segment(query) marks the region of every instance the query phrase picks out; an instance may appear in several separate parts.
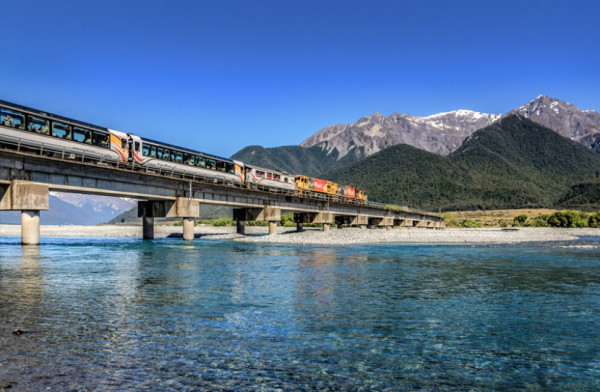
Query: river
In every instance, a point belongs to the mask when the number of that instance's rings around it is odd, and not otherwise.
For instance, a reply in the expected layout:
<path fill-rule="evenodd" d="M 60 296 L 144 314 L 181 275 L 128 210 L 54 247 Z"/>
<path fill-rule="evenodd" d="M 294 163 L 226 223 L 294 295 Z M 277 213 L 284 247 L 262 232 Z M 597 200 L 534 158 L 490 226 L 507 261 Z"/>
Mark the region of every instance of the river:
<path fill-rule="evenodd" d="M 576 242 L 583 247 L 564 247 L 565 243 L 485 246 L 407 245 L 310 246 L 241 244 L 228 241 L 164 239 L 151 241 L 117 238 L 43 238 L 40 247 L 21 247 L 16 237 L 0 237 L 0 386 L 16 391 L 124 391 L 128 390 L 179 391 L 500 391 L 579 391 L 600 389 L 600 251 L 597 236 Z M 17 327 L 25 333 L 12 334 Z"/>

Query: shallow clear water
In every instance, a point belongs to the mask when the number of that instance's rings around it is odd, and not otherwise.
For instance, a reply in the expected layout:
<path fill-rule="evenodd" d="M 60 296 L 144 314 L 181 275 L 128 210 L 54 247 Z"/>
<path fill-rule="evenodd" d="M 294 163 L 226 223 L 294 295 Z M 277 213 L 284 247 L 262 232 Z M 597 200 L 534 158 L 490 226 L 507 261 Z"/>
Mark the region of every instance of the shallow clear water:
<path fill-rule="evenodd" d="M 180 240 L 94 239 L 43 239 L 41 247 L 20 247 L 17 238 L 0 238 L 0 386 L 12 385 L 12 390 L 186 390 L 227 391 L 284 390 L 398 391 L 491 390 L 573 391 L 600 390 L 600 249 L 565 249 L 549 243 L 520 246 L 470 246 L 392 245 L 328 247 L 236 244 L 231 242 L 203 240 L 187 243 Z M 19 336 L 12 335 L 15 327 L 27 332 Z M 586 238 L 585 243 L 598 243 L 598 238 Z"/>

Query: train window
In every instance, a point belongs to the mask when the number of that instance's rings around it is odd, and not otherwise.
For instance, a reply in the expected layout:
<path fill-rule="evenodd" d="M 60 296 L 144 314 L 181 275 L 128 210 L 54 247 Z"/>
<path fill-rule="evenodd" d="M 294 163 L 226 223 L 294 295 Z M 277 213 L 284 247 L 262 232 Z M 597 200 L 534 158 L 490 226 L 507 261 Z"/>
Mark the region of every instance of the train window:
<path fill-rule="evenodd" d="M 280 181 L 280 176 L 275 174 L 273 176 L 273 180 L 278 181 Z"/>
<path fill-rule="evenodd" d="M 122 138 L 121 141 L 121 148 L 124 149 L 128 147 L 128 143 L 126 139 L 124 138 Z"/>
<path fill-rule="evenodd" d="M 196 166 L 202 167 L 206 167 L 206 163 L 204 158 L 202 157 L 197 157 L 196 162 Z"/>
<path fill-rule="evenodd" d="M 216 168 L 217 170 L 225 172 L 226 170 L 226 163 L 221 161 L 217 161 L 216 164 Z"/>
<path fill-rule="evenodd" d="M 104 133 L 96 132 L 92 132 L 92 144 L 100 147 L 109 148 L 109 135 Z M 88 133 L 91 131 L 87 131 Z"/>
<path fill-rule="evenodd" d="M 194 156 L 186 153 L 184 153 L 183 156 L 183 163 L 189 165 L 194 165 Z"/>
<path fill-rule="evenodd" d="M 48 134 L 49 126 L 49 121 L 38 117 L 32 116 L 28 116 L 28 124 L 27 129 L 32 132 L 43 133 Z"/>
<path fill-rule="evenodd" d="M 233 164 L 227 163 L 226 164 L 226 171 L 231 174 L 235 174 L 235 169 Z"/>
<path fill-rule="evenodd" d="M 74 140 L 78 142 L 89 144 L 91 143 L 91 131 L 83 129 L 78 127 L 74 127 L 72 135 L 72 140 Z"/>
<path fill-rule="evenodd" d="M 265 173 L 261 171 L 256 171 L 256 176 L 259 177 L 263 178 L 265 177 Z"/>
<path fill-rule="evenodd" d="M 52 124 L 52 136 L 53 136 L 64 139 L 71 139 L 71 126 L 66 124 L 54 121 Z"/>
<path fill-rule="evenodd" d="M 151 146 L 150 149 L 150 157 L 156 157 L 157 155 L 157 147 L 155 146 Z"/>
<path fill-rule="evenodd" d="M 211 159 L 206 159 L 206 167 L 209 169 L 215 170 L 216 168 L 216 161 Z"/>
<path fill-rule="evenodd" d="M 174 151 L 171 151 L 170 157 L 170 161 L 174 162 L 176 159 L 176 155 Z"/>
<path fill-rule="evenodd" d="M 165 160 L 170 160 L 170 150 L 168 149 L 164 149 L 163 152 L 162 159 Z"/>
<path fill-rule="evenodd" d="M 151 155 L 150 154 L 150 147 L 146 144 L 142 144 L 142 155 L 147 156 Z"/>
<path fill-rule="evenodd" d="M 175 155 L 175 162 L 178 163 L 183 163 L 183 153 L 181 152 L 176 152 Z"/>
<path fill-rule="evenodd" d="M 25 130 L 25 118 L 24 114 L 8 109 L 2 108 L 0 111 L 0 118 L 1 124 L 5 126 L 10 127 L 21 129 Z"/>
<path fill-rule="evenodd" d="M 157 156 L 155 156 L 159 159 L 163 159 L 164 151 L 165 150 L 161 147 L 157 147 Z"/>

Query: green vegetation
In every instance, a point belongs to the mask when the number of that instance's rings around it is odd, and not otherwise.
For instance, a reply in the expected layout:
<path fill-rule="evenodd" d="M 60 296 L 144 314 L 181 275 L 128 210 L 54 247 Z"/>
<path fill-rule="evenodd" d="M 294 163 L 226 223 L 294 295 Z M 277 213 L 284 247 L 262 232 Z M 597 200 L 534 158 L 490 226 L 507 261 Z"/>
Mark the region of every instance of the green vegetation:
<path fill-rule="evenodd" d="M 367 191 L 369 200 L 430 210 L 461 210 L 527 208 L 539 208 L 556 206 L 561 199 L 575 184 L 595 180 L 599 174 L 600 156 L 587 150 L 582 146 L 530 120 L 517 116 L 510 116 L 497 123 L 476 132 L 455 152 L 447 158 L 405 145 L 393 146 L 352 165 L 332 171 L 326 177 L 338 182 L 355 184 Z"/>
<path fill-rule="evenodd" d="M 405 207 L 391 204 L 387 204 L 386 206 L 385 204 L 385 209 L 388 210 L 398 212 L 402 212 L 406 210 L 406 208 Z"/>
<path fill-rule="evenodd" d="M 461 224 L 461 227 L 468 228 L 480 228 L 483 226 L 477 222 L 473 220 L 469 219 L 465 219 Z"/>
<path fill-rule="evenodd" d="M 558 211 L 551 214 L 543 214 L 531 219 L 526 215 L 520 215 L 516 217 L 513 222 L 513 227 L 551 227 L 572 228 L 595 227 L 600 227 L 600 211 L 590 215 L 579 211 L 567 210 L 569 211 Z"/>
<path fill-rule="evenodd" d="M 220 227 L 229 226 L 234 226 L 237 224 L 236 221 L 230 218 L 222 218 L 218 219 L 201 219 L 195 220 L 195 225 L 200 225 L 200 224 Z M 294 218 L 293 214 L 282 214 L 281 219 L 278 223 L 278 226 L 287 227 L 296 227 L 296 222 L 294 222 Z M 264 221 L 246 221 L 245 224 L 247 226 L 268 226 L 268 222 Z M 322 225 L 318 224 L 304 224 L 305 227 L 322 227 Z M 183 222 L 179 221 L 174 223 L 175 226 L 179 226 L 183 225 Z"/>
<path fill-rule="evenodd" d="M 232 156 L 232 159 L 240 160 L 245 163 L 251 165 L 282 170 L 292 174 L 301 174 L 313 177 L 319 177 L 331 169 L 354 163 L 359 159 L 353 154 L 348 154 L 338 161 L 338 155 L 336 150 L 328 156 L 326 151 L 316 146 L 308 148 L 297 146 L 287 146 L 271 148 L 266 148 L 259 146 L 250 146 L 241 150 Z"/>

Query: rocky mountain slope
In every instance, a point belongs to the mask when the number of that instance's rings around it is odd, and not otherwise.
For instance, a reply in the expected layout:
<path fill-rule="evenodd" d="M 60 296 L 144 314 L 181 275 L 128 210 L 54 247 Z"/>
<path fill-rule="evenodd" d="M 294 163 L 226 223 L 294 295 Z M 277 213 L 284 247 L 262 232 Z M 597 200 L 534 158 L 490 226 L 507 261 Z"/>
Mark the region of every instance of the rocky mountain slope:
<path fill-rule="evenodd" d="M 465 138 L 475 131 L 488 125 L 500 118 L 500 114 L 487 114 L 464 110 L 459 110 L 447 113 L 442 113 L 426 117 L 417 117 L 406 114 L 399 114 L 395 113 L 390 116 L 384 116 L 378 113 L 360 119 L 354 124 L 328 126 L 300 144 L 304 147 L 319 146 L 330 154 L 337 150 L 340 159 L 348 154 L 353 154 L 360 158 L 371 155 L 391 146 L 399 144 L 405 144 L 441 155 L 447 155 L 459 147 Z"/>
<path fill-rule="evenodd" d="M 590 110 L 581 110 L 575 105 L 553 98 L 541 95 L 529 103 L 510 112 L 509 114 L 518 114 L 540 124 L 557 132 L 561 135 L 576 141 L 582 144 L 593 151 L 600 153 L 600 113 Z"/>
<path fill-rule="evenodd" d="M 462 146 L 449 156 L 441 156 L 406 145 L 394 146 L 368 157 L 357 163 L 328 173 L 324 177 L 338 182 L 351 184 L 366 189 L 370 200 L 433 210 L 450 210 L 542 207 L 558 206 L 576 183 L 596 181 L 600 173 L 600 155 L 593 153 L 580 144 L 522 116 L 510 115 L 476 132 L 464 142 Z"/>
<path fill-rule="evenodd" d="M 337 150 L 338 159 L 350 154 L 363 158 L 397 144 L 405 144 L 441 155 L 448 155 L 457 149 L 467 137 L 477 130 L 485 127 L 502 118 L 502 114 L 489 114 L 463 110 L 424 117 L 416 117 L 405 114 L 395 114 L 384 116 L 378 113 L 363 118 L 352 124 L 329 126 L 319 131 L 300 144 L 304 147 L 318 146 L 329 155 Z M 591 110 L 580 111 L 576 106 L 560 100 L 542 95 L 527 104 L 506 114 L 519 114 L 543 125 L 600 153 L 600 114 Z"/>

